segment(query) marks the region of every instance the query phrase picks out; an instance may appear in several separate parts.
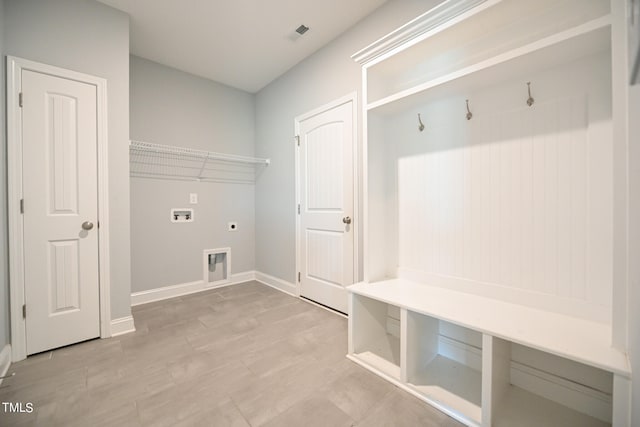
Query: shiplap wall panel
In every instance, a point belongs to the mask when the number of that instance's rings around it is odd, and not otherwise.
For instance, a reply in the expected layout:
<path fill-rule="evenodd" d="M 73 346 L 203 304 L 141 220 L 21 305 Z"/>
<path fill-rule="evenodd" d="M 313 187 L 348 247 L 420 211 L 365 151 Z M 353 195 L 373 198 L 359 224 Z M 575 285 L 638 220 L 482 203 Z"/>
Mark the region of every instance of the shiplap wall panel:
<path fill-rule="evenodd" d="M 587 254 L 587 236 L 597 233 L 588 225 L 589 213 L 599 207 L 587 205 L 590 182 L 599 175 L 593 171 L 599 165 L 589 164 L 589 155 L 607 155 L 590 143 L 587 133 L 586 113 L 587 107 L 586 97 L 555 99 L 532 108 L 523 107 L 479 118 L 468 124 L 470 131 L 467 136 L 455 125 L 437 127 L 431 132 L 432 150 L 427 153 L 399 158 L 398 167 L 399 257 L 401 266 L 411 269 L 426 270 L 439 275 L 457 277 L 575 299 L 589 299 L 589 279 L 598 275 L 586 275 L 587 270 L 597 268 L 589 265 Z"/>
<path fill-rule="evenodd" d="M 613 228 L 611 95 L 606 90 L 611 78 L 609 53 L 603 52 L 567 65 L 498 85 L 455 95 L 412 107 L 410 111 L 369 114 L 369 281 L 396 275 L 410 279 L 608 323 L 611 317 L 612 259 Z M 536 100 L 532 108 L 526 105 L 526 82 L 530 79 Z M 422 133 L 417 130 L 416 114 L 421 112 L 426 128 Z M 469 97 L 473 119 L 466 121 L 465 97 Z"/>

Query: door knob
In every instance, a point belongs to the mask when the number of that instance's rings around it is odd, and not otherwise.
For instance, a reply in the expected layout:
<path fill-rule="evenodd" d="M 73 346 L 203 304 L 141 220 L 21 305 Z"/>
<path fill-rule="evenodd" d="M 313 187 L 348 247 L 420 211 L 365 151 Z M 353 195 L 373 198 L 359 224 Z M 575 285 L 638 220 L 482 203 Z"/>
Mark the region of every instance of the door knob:
<path fill-rule="evenodd" d="M 82 223 L 82 229 L 87 230 L 91 230 L 93 228 L 94 224 L 92 222 L 86 221 Z"/>
<path fill-rule="evenodd" d="M 347 224 L 351 224 L 352 221 L 350 217 L 348 215 L 346 218 L 345 216 L 342 220 L 343 223 L 349 225 Z"/>

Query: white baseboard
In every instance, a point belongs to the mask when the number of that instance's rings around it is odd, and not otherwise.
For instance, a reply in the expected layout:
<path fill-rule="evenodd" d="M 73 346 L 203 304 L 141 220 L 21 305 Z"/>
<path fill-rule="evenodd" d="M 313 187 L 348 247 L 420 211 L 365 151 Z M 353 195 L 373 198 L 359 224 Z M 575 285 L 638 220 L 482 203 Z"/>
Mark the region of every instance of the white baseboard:
<path fill-rule="evenodd" d="M 297 286 L 291 283 L 267 274 L 255 271 L 249 271 L 245 272 L 233 274 L 231 280 L 226 282 L 220 283 L 213 286 L 205 284 L 202 280 L 158 288 L 137 292 L 131 294 L 131 305 L 134 306 L 181 296 L 213 289 L 221 287 L 234 285 L 254 280 L 290 295 L 297 297 Z"/>
<path fill-rule="evenodd" d="M 133 293 L 131 295 L 131 305 L 134 306 L 181 296 L 225 286 L 233 285 L 253 280 L 256 278 L 256 272 L 252 271 L 232 274 L 231 280 L 218 283 L 213 286 L 206 284 L 202 280 L 152 289 Z"/>
<path fill-rule="evenodd" d="M 243 272 L 239 273 L 232 274 L 232 278 L 230 283 L 227 285 L 232 285 L 242 283 L 249 281 L 255 280 L 256 276 L 256 272 L 252 270 L 252 271 Z"/>
<path fill-rule="evenodd" d="M 11 363 L 11 344 L 6 344 L 0 352 L 0 378 L 6 375 L 10 367 Z M 2 379 L 0 379 L 0 386 L 2 383 Z"/>
<path fill-rule="evenodd" d="M 535 394 L 596 418 L 607 423 L 611 423 L 612 405 L 612 399 L 611 395 L 540 370 L 512 361 L 511 366 L 511 383 L 516 386 Z"/>
<path fill-rule="evenodd" d="M 400 339 L 401 333 L 401 323 L 400 319 L 396 319 L 388 316 L 386 320 L 386 332 L 391 335 L 399 339 Z"/>
<path fill-rule="evenodd" d="M 292 283 L 286 281 L 264 273 L 256 271 L 255 274 L 255 280 L 256 280 L 266 285 L 276 289 L 293 296 L 298 297 L 298 289 L 296 285 Z"/>
<path fill-rule="evenodd" d="M 482 370 L 482 350 L 466 343 L 459 341 L 443 335 L 439 335 L 438 338 L 439 354 L 457 362 L 465 365 L 479 372 Z"/>
<path fill-rule="evenodd" d="M 202 280 L 191 282 L 142 291 L 131 293 L 131 305 L 134 306 L 167 299 L 198 292 L 204 290 L 204 284 Z"/>
<path fill-rule="evenodd" d="M 113 337 L 133 332 L 135 332 L 135 327 L 134 320 L 132 316 L 128 316 L 121 318 L 111 320 L 111 336 Z"/>

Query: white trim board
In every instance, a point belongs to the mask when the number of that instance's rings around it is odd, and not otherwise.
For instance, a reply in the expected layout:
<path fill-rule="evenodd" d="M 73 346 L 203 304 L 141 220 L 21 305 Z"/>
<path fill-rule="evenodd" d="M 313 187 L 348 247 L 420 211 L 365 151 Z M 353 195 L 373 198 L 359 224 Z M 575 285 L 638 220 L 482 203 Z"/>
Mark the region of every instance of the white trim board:
<path fill-rule="evenodd" d="M 233 274 L 228 282 L 219 284 L 214 286 L 207 286 L 203 280 L 156 288 L 143 291 L 135 292 L 131 294 L 131 305 L 135 306 L 148 303 L 177 297 L 190 294 L 242 283 L 256 279 L 256 272 L 251 271 Z"/>
<path fill-rule="evenodd" d="M 215 286 L 206 286 L 202 280 L 152 289 L 133 293 L 131 295 L 131 305 L 135 306 L 191 294 L 205 291 L 222 287 L 235 285 L 254 280 L 287 294 L 296 297 L 297 288 L 294 284 L 267 274 L 255 271 L 248 271 L 246 272 L 233 274 L 229 282 L 220 284 Z"/>
<path fill-rule="evenodd" d="M 352 55 L 352 59 L 361 65 L 373 65 L 419 42 L 432 35 L 456 24 L 464 19 L 500 2 L 502 0 L 491 0 L 487 4 L 487 0 L 448 0 L 436 6 L 399 28 L 386 35 Z"/>
<path fill-rule="evenodd" d="M 10 367 L 11 363 L 11 344 L 6 344 L 0 352 L 0 377 L 2 377 L 6 375 Z M 4 379 L 0 378 L 0 386 L 3 380 Z"/>
<path fill-rule="evenodd" d="M 109 225 L 108 158 L 107 111 L 107 81 L 102 78 L 7 55 L 7 133 L 9 257 L 11 340 L 12 360 L 17 361 L 25 359 L 27 355 L 26 342 L 26 327 L 21 308 L 25 303 L 24 280 L 23 219 L 20 213 L 20 201 L 23 197 L 22 190 L 22 116 L 18 101 L 22 85 L 22 71 L 27 70 L 56 76 L 90 84 L 96 86 L 97 104 L 98 196 L 98 230 L 100 315 L 100 338 L 107 338 L 111 336 Z"/>
<path fill-rule="evenodd" d="M 294 284 L 286 281 L 264 273 L 256 271 L 254 279 L 255 280 L 263 284 L 285 293 L 294 297 L 298 297 L 298 287 Z"/>
<path fill-rule="evenodd" d="M 136 331 L 134 322 L 134 318 L 131 316 L 127 316 L 122 318 L 114 319 L 111 322 L 111 329 L 112 337 L 114 337 Z"/>

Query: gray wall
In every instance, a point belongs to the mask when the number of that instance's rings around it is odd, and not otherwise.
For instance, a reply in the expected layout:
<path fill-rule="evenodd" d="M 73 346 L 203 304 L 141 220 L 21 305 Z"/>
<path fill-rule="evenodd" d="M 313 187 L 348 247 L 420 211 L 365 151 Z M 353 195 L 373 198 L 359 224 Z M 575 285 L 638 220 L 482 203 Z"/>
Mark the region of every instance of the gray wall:
<path fill-rule="evenodd" d="M 1 60 L 0 69 L 0 352 L 6 344 L 10 343 L 10 328 L 8 278 L 8 255 L 7 204 L 6 193 L 7 189 L 6 162 L 6 145 L 5 141 L 6 129 L 5 125 L 6 121 L 5 110 L 6 99 L 5 92 L 5 68 L 4 45 L 4 0 L 0 0 L 0 56 Z"/>
<path fill-rule="evenodd" d="M 101 77 L 107 79 L 108 101 L 109 174 L 111 290 L 111 318 L 130 316 L 130 267 L 128 141 L 129 131 L 129 20 L 127 15 L 93 0 L 5 0 L 4 33 L 6 54 L 65 68 Z"/>
<path fill-rule="evenodd" d="M 293 143 L 295 117 L 312 110 L 340 97 L 357 90 L 359 101 L 361 89 L 361 67 L 349 57 L 355 52 L 438 4 L 440 0 L 391 0 L 351 29 L 260 91 L 256 96 L 256 155 L 271 158 L 275 166 L 266 170 L 256 186 L 256 270 L 293 283 L 295 279 L 295 155 Z"/>
<path fill-rule="evenodd" d="M 132 292 L 202 280 L 202 250 L 231 246 L 232 274 L 253 270 L 255 252 L 254 241 L 254 185 L 131 178 Z M 245 92 L 137 57 L 131 56 L 131 139 L 217 152 L 252 156 L 254 152 L 255 134 L 255 97 Z M 194 223 L 170 223 L 170 209 L 190 207 L 194 209 Z M 238 221 L 238 232 L 227 232 L 228 221 Z M 198 205 L 189 205 L 189 193 L 198 193 Z"/>

